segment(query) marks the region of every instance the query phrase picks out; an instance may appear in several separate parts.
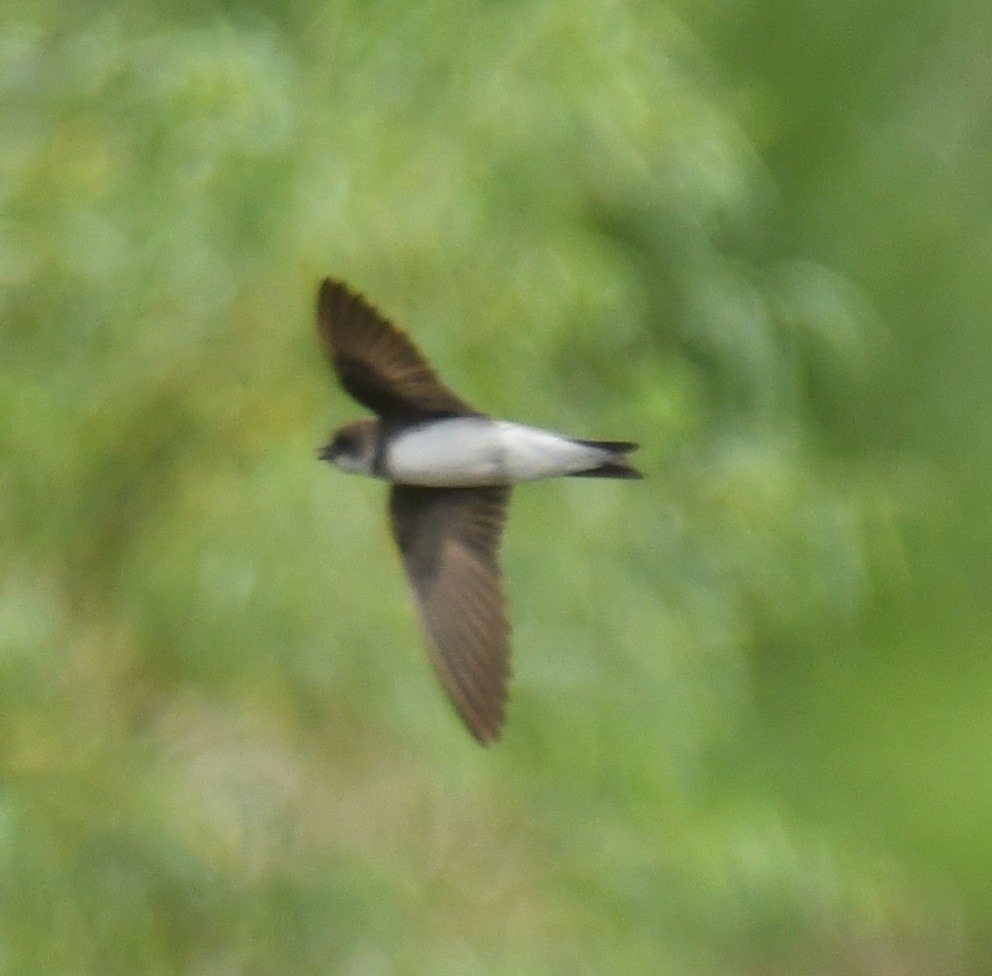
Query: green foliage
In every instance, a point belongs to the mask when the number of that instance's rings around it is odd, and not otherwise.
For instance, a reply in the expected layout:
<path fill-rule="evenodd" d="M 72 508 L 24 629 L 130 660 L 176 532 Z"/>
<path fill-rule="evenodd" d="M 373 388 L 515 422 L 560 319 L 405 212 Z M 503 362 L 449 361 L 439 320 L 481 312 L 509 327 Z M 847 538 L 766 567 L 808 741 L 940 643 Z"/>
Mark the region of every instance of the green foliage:
<path fill-rule="evenodd" d="M 989 89 L 967 67 L 986 8 L 882 7 L 868 25 L 845 3 L 817 22 L 769 0 L 707 10 L 637 3 L 381 3 L 7 5 L 0 32 L 0 973 L 972 973 L 987 968 L 988 776 L 987 643 L 988 446 L 985 224 L 992 199 L 972 115 Z M 329 380 L 311 323 L 317 281 L 325 273 L 346 279 L 409 329 L 449 383 L 484 411 L 587 436 L 638 438 L 644 483 L 554 482 L 516 490 L 503 554 L 514 618 L 515 674 L 505 741 L 484 752 L 460 728 L 429 672 L 383 516 L 383 486 L 342 476 L 314 460 L 326 430 L 359 412 Z M 947 28 L 939 41 L 892 30 L 935 19 Z"/>

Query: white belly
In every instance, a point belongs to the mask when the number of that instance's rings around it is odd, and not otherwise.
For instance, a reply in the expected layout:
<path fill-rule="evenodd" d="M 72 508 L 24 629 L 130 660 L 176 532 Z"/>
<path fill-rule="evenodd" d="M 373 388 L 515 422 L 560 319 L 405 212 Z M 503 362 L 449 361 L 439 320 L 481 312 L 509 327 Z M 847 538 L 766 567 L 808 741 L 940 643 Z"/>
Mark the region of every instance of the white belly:
<path fill-rule="evenodd" d="M 556 433 L 510 422 L 471 417 L 435 421 L 406 431 L 391 438 L 385 457 L 387 475 L 391 480 L 408 484 L 441 487 L 471 487 L 499 485 L 569 474 L 588 469 L 604 460 L 608 453 L 600 449 L 577 443 Z"/>

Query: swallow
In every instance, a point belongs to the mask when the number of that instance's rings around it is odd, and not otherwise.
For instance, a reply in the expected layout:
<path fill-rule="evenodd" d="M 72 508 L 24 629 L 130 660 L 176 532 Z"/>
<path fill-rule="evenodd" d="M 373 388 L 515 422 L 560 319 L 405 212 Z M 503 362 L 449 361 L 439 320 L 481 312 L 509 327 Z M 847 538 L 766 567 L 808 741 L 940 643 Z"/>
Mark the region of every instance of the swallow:
<path fill-rule="evenodd" d="M 436 674 L 465 725 L 478 741 L 486 745 L 500 737 L 510 671 L 510 626 L 498 551 L 512 484 L 559 476 L 637 479 L 643 476 L 626 458 L 638 447 L 634 442 L 579 439 L 489 416 L 473 408 L 441 382 L 412 341 L 365 300 L 340 282 L 325 278 L 319 290 L 317 319 L 320 341 L 344 391 L 376 416 L 354 421 L 336 431 L 317 456 L 345 471 L 390 481 L 389 512 L 391 527 L 413 595 L 420 628 Z"/>

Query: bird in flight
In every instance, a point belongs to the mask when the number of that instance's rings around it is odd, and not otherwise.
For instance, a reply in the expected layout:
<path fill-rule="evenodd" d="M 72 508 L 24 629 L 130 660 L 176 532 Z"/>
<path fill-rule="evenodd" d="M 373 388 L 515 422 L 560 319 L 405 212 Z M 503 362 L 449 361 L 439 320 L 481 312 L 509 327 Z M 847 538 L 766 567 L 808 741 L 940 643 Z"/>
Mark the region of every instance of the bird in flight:
<path fill-rule="evenodd" d="M 634 479 L 643 477 L 626 458 L 638 446 L 633 442 L 578 439 L 505 420 L 494 419 L 474 409 L 442 383 L 410 339 L 356 293 L 340 282 L 325 278 L 319 290 L 317 323 L 322 345 L 344 390 L 376 415 L 340 427 L 318 454 L 344 471 L 385 479 L 391 483 L 389 505 L 391 528 L 412 590 L 421 630 L 436 673 L 467 728 L 483 745 L 498 739 L 503 722 L 510 661 L 510 628 L 498 552 L 511 484 L 556 476 L 578 476 Z"/>

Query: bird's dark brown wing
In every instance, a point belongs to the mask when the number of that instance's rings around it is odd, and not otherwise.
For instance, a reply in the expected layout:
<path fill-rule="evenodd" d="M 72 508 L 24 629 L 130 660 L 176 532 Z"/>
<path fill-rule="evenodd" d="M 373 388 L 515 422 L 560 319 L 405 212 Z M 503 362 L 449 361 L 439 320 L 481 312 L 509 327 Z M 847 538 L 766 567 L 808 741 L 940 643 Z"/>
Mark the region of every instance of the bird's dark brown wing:
<path fill-rule="evenodd" d="M 394 484 L 390 498 L 391 525 L 414 593 L 421 627 L 435 669 L 448 694 L 471 733 L 484 745 L 498 738 L 503 719 L 509 670 L 509 621 L 498 558 L 498 547 L 509 495 L 508 487 L 464 488 L 432 488 Z"/>
<path fill-rule="evenodd" d="M 351 291 L 342 283 L 325 278 L 320 288 L 318 303 L 318 330 L 325 350 L 344 388 L 351 396 L 386 420 L 395 417 L 461 415 L 477 413 L 443 384 L 408 337 L 384 318 L 359 295 Z"/>

